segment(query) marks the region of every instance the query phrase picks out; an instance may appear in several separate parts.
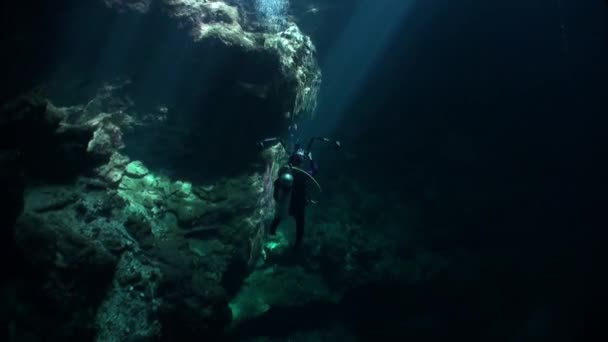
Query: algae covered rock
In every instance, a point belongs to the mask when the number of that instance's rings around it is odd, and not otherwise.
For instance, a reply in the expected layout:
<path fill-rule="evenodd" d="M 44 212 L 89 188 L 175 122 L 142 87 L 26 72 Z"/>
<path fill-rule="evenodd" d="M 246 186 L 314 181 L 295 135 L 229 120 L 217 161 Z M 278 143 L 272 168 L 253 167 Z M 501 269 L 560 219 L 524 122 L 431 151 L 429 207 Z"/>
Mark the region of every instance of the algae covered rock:
<path fill-rule="evenodd" d="M 180 26 L 186 28 L 194 41 L 204 44 L 208 51 L 197 51 L 200 55 L 218 53 L 228 46 L 247 58 L 240 63 L 269 59 L 275 59 L 274 67 L 279 69 L 280 79 L 267 81 L 275 83 L 272 87 L 285 87 L 289 97 L 283 102 L 275 102 L 284 105 L 282 114 L 288 112 L 294 117 L 306 113 L 311 114 L 315 111 L 317 93 L 321 80 L 321 72 L 316 60 L 316 49 L 310 38 L 301 32 L 297 25 L 287 17 L 283 18 L 284 23 L 276 30 L 276 25 L 266 25 L 267 17 L 256 11 L 250 3 L 236 0 L 210 1 L 188 0 L 157 0 L 154 5 L 166 15 L 177 20 Z M 152 1 L 105 0 L 106 6 L 124 11 L 131 10 L 138 13 L 147 13 L 151 6 Z M 214 45 L 206 45 L 207 42 L 219 43 Z M 272 70 L 268 76 L 277 74 Z M 243 78 L 247 77 L 244 71 Z"/>
<path fill-rule="evenodd" d="M 125 146 L 122 141 L 122 134 L 119 127 L 111 123 L 105 123 L 96 128 L 93 134 L 93 138 L 89 142 L 87 146 L 87 152 L 103 155 L 111 155 L 115 151 Z"/>
<path fill-rule="evenodd" d="M 90 72 L 90 55 L 80 61 L 70 60 L 66 67 L 75 77 L 72 88 L 61 80 L 47 79 L 51 95 L 38 97 L 31 95 L 4 106 L 0 116 L 0 140 L 22 152 L 26 163 L 33 178 L 53 173 L 71 178 L 85 175 L 92 181 L 70 182 L 63 188 L 33 187 L 27 199 L 26 214 L 18 221 L 17 240 L 28 274 L 37 280 L 23 289 L 25 313 L 16 319 L 17 331 L 57 340 L 73 340 L 78 336 L 86 340 L 121 341 L 140 339 L 194 340 L 219 338 L 233 317 L 227 302 L 262 255 L 265 238 L 265 222 L 272 214 L 272 181 L 277 169 L 277 152 L 258 168 L 259 152 L 253 141 L 277 133 L 313 111 L 321 74 L 315 59 L 314 44 L 292 23 L 270 31 L 248 9 L 248 3 L 240 1 L 150 0 L 133 1 L 99 0 L 81 4 L 86 13 L 103 16 L 105 23 L 81 28 L 87 43 L 103 40 L 110 23 L 126 28 L 116 38 L 118 46 L 129 36 L 129 55 L 123 63 L 108 64 L 107 74 Z M 309 298 L 326 298 L 327 293 L 307 292 L 292 281 L 322 285 L 319 278 L 298 270 L 280 270 L 271 275 L 288 283 L 294 292 L 265 298 L 272 305 L 295 293 L 293 305 L 305 304 Z M 171 176 L 162 174 L 156 164 L 140 156 L 161 156 L 176 170 Z M 27 331 L 28 317 L 47 324 L 37 332 Z M 108 82 L 109 75 L 134 75 L 131 82 Z M 240 131 L 237 139 L 226 139 L 226 131 Z M 223 177 L 207 177 L 206 170 L 215 170 Z M 181 176 L 186 168 L 200 178 Z M 249 281 L 271 287 L 257 277 Z M 25 131 L 39 140 L 23 139 Z M 126 23 L 140 23 L 133 32 Z M 41 310 L 46 302 L 52 304 L 50 311 Z M 64 88 L 77 90 L 79 94 L 67 94 Z M 155 152 L 137 153 L 150 146 Z M 162 119 L 147 120 L 161 113 Z M 172 53 L 157 53 L 157 47 Z M 168 82 L 179 78 L 179 85 Z"/>
<path fill-rule="evenodd" d="M 128 164 L 130 160 L 128 157 L 119 153 L 114 152 L 107 163 L 100 166 L 96 169 L 97 173 L 102 179 L 106 181 L 110 184 L 116 184 L 120 182 L 125 172 L 125 169 Z"/>
<path fill-rule="evenodd" d="M 321 81 L 321 72 L 316 62 L 315 57 L 316 49 L 309 37 L 303 34 L 295 24 L 291 23 L 282 31 L 275 34 L 266 34 L 264 41 L 265 48 L 272 50 L 279 58 L 282 71 L 288 81 L 292 85 L 294 100 L 291 114 L 297 117 L 305 113 L 312 115 L 315 111 L 317 104 L 317 99 Z"/>
<path fill-rule="evenodd" d="M 192 26 L 192 36 L 197 41 L 208 39 L 214 39 L 229 46 L 236 46 L 246 49 L 253 49 L 255 46 L 255 37 L 250 33 L 245 31 L 242 26 L 242 20 L 240 16 L 238 8 L 223 1 L 217 1 L 209 2 L 185 0 L 170 0 L 165 2 L 170 10 L 169 13 L 183 22 L 190 22 Z"/>
<path fill-rule="evenodd" d="M 114 281 L 111 288 L 98 308 L 95 320 L 98 332 L 97 341 L 124 340 L 135 337 L 145 340 L 156 340 L 161 333 L 161 325 L 156 315 L 161 305 L 161 300 L 157 293 L 158 285 L 162 276 L 161 271 L 147 260 L 131 252 L 128 252 L 122 255 L 118 263 Z"/>
<path fill-rule="evenodd" d="M 21 334 L 24 330 L 24 323 L 36 316 L 38 321 L 37 331 L 50 339 L 92 338 L 96 332 L 93 323 L 95 310 L 111 283 L 118 259 L 102 242 L 91 239 L 78 230 L 69 225 L 69 221 L 56 214 L 41 216 L 27 213 L 17 222 L 16 235 L 17 245 L 26 262 L 20 266 L 37 278 L 35 284 L 26 283 L 19 291 L 20 298 L 32 298 L 21 303 L 24 317 L 19 316 L 15 317 Z"/>
<path fill-rule="evenodd" d="M 58 216 L 48 216 L 43 219 L 34 215 L 28 214 L 21 219 L 18 224 L 16 237 L 19 248 L 27 252 L 26 257 L 37 267 L 43 267 L 49 270 L 58 269 L 74 271 L 74 275 L 79 275 L 92 278 L 83 278 L 93 283 L 103 280 L 106 282 L 110 279 L 117 260 L 102 243 L 90 240 L 85 236 L 65 226 L 65 222 Z"/>
<path fill-rule="evenodd" d="M 160 234 L 174 228 L 181 227 L 192 227 L 196 224 L 196 220 L 210 210 L 210 205 L 193 193 L 191 183 L 179 181 L 172 181 L 168 178 L 150 173 L 141 162 L 133 162 L 126 167 L 125 174 L 118 187 L 118 193 L 128 204 L 131 211 L 139 213 L 155 224 L 154 234 Z M 159 220 L 167 223 L 166 219 L 171 216 L 175 217 L 177 225 L 173 226 L 164 225 Z"/>
<path fill-rule="evenodd" d="M 162 121 L 149 121 L 123 136 L 127 154 L 134 159 L 141 160 L 152 169 L 168 165 L 175 171 L 176 177 L 199 183 L 252 170 L 252 165 L 258 162 L 259 151 L 253 142 L 266 137 L 276 135 L 290 127 L 295 129 L 300 122 L 314 115 L 321 78 L 321 72 L 316 59 L 316 49 L 312 42 L 289 17 L 285 17 L 285 24 L 276 29 L 264 24 L 265 18 L 257 13 L 250 2 L 233 0 L 217 1 L 159 0 L 135 6 L 136 1 L 105 1 L 110 10 L 123 13 L 116 19 L 128 26 L 129 19 L 140 21 L 145 28 L 131 33 L 138 38 L 144 32 L 151 36 L 167 37 L 168 43 L 159 38 L 157 47 L 147 36 L 135 40 L 133 63 L 135 71 L 120 69 L 115 74 L 133 74 L 132 81 L 125 89 L 131 92 L 136 117 L 141 121 L 155 115 L 152 108 L 165 108 Z M 103 129 L 105 140 L 116 135 L 112 129 Z M 142 71 L 138 59 L 150 60 L 149 66 Z M 239 131 L 232 139 L 226 139 L 225 132 Z M 173 53 L 156 55 L 170 45 Z"/>
<path fill-rule="evenodd" d="M 149 173 L 149 170 L 144 166 L 142 162 L 138 161 L 136 161 L 129 163 L 126 167 L 125 172 L 129 177 L 136 178 L 141 178 L 145 176 Z"/>
<path fill-rule="evenodd" d="M 45 94 L 32 91 L 0 106 L 0 148 L 7 148 L 19 151 L 23 171 L 36 178 L 65 182 L 73 181 L 77 177 L 97 168 L 98 174 L 108 183 L 116 183 L 120 180 L 126 157 L 117 153 L 124 147 L 123 130 L 129 128 L 134 122 L 129 114 L 130 102 L 118 94 L 124 85 L 110 83 L 101 87 L 89 102 L 84 105 L 58 106 Z"/>
<path fill-rule="evenodd" d="M 54 106 L 41 94 L 30 92 L 0 106 L 0 149 L 18 151 L 21 170 L 31 176 L 46 180 L 61 181 L 72 180 L 84 171 L 89 169 L 98 163 L 95 157 L 86 152 L 87 146 L 92 137 L 94 129 L 80 125 L 66 125 L 67 113 L 55 110 Z"/>
<path fill-rule="evenodd" d="M 173 278 L 167 277 L 160 286 L 164 296 L 164 305 L 160 308 L 159 316 L 163 326 L 163 334 L 168 340 L 191 341 L 197 341 L 204 337 L 212 340 L 221 338 L 231 319 L 231 314 L 227 304 L 227 299 L 222 288 L 218 286 L 210 286 L 206 282 L 198 284 L 196 276 L 182 280 L 178 274 Z"/>

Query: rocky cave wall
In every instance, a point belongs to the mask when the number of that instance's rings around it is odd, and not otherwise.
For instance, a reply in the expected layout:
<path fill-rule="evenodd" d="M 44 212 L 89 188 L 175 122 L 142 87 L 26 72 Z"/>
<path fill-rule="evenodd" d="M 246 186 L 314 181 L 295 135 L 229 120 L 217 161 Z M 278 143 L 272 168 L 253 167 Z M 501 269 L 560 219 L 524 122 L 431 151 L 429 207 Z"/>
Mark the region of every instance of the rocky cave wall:
<path fill-rule="evenodd" d="M 278 33 L 261 23 L 246 1 L 188 1 L 168 0 L 146 1 L 99 1 L 86 2 L 62 1 L 56 7 L 37 1 L 29 5 L 4 5 L 6 12 L 18 15 L 5 25 L 10 48 L 16 52 L 7 58 L 6 65 L 22 65 L 18 72 L 11 68 L 4 94 L 9 99 L 16 96 L 15 88 L 22 92 L 40 87 L 56 106 L 80 105 L 94 97 L 98 89 L 109 83 L 129 80 L 123 91 L 132 103 L 127 110 L 146 126 L 139 125 L 125 135 L 127 153 L 155 168 L 168 168 L 179 176 L 201 181 L 241 172 L 256 162 L 257 154 L 256 141 L 265 137 L 285 134 L 288 127 L 313 113 L 321 75 L 315 59 L 315 48 L 309 38 L 301 33 L 295 24 L 288 22 Z"/>
<path fill-rule="evenodd" d="M 7 79 L 3 82 L 0 113 L 0 184 L 10 192 L 2 200 L 2 248 L 16 273 L 2 292 L 9 304 L 0 314 L 6 340 L 74 339 L 121 340 L 136 338 L 147 340 L 189 340 L 202 337 L 219 338 L 232 318 L 227 301 L 262 255 L 264 221 L 271 215 L 271 180 L 283 155 L 275 148 L 262 153 L 254 142 L 269 135 L 278 135 L 314 110 L 314 98 L 320 82 L 320 72 L 314 58 L 314 45 L 292 23 L 280 32 L 265 31 L 237 2 L 168 1 L 67 1 L 52 5 L 42 2 L 3 4 L 3 12 L 16 15 L 3 23 L 3 32 L 15 54 L 6 58 Z"/>
<path fill-rule="evenodd" d="M 273 239 L 264 236 L 264 221 L 272 214 L 271 184 L 282 156 L 279 149 L 267 149 L 261 157 L 250 142 L 280 132 L 314 107 L 315 92 L 320 80 L 311 43 L 292 25 L 270 31 L 255 19 L 248 1 L 116 1 L 97 2 L 63 1 L 54 4 L 40 3 L 36 11 L 22 9 L 3 27 L 20 33 L 10 65 L 28 65 L 10 72 L 12 81 L 5 83 L 0 118 L 0 186 L 9 190 L 3 204 L 2 227 L 16 225 L 16 229 L 3 229 L 3 242 L 16 241 L 17 251 L 2 248 L 11 264 L 9 284 L 1 283 L 3 341 L 79 340 L 128 341 L 222 340 L 229 333 L 238 341 L 329 340 L 373 340 L 379 332 L 400 332 L 404 340 L 439 334 L 434 324 L 440 324 L 452 332 L 468 327 L 475 331 L 482 320 L 462 314 L 463 310 L 488 303 L 462 303 L 460 291 L 451 292 L 448 261 L 427 251 L 415 236 L 416 214 L 412 208 L 385 206 L 400 200 L 375 194 L 341 173 L 324 166 L 324 203 L 309 212 L 304 255 L 294 260 L 288 254 L 294 231 L 286 224 Z M 343 323 L 351 324 L 321 337 L 314 330 Z M 243 174 L 213 181 L 212 174 L 226 174 L 231 167 Z M 255 157 L 261 165 L 252 172 L 246 166 Z M 440 304 L 433 301 L 438 292 L 445 292 Z M 437 304 L 450 309 L 441 312 L 431 311 Z M 419 312 L 431 312 L 428 319 L 418 319 Z M 173 172 L 160 171 L 160 167 L 171 167 Z M 36 87 L 39 91 L 17 96 Z"/>
<path fill-rule="evenodd" d="M 109 1 L 63 2 L 56 7 L 40 3 L 38 20 L 27 19 L 28 38 L 36 41 L 25 44 L 39 53 L 23 63 L 49 65 L 30 71 L 38 76 L 14 81 L 0 109 L 1 185 L 10 185 L 9 212 L 3 219 L 8 225 L 6 241 L 16 240 L 17 251 L 10 256 L 19 269 L 2 295 L 10 304 L 0 315 L 7 340 L 33 340 L 163 341 L 222 340 L 227 330 L 240 340 L 269 333 L 284 341 L 305 317 L 331 322 L 348 311 L 361 320 L 361 293 L 383 302 L 382 290 L 369 285 L 388 278 L 419 286 L 440 273 L 446 263 L 415 245 L 415 239 L 398 239 L 407 220 L 377 209 L 385 199 L 373 198 L 364 190 L 347 180 L 337 186 L 346 191 L 328 200 L 321 210 L 311 210 L 305 257 L 295 261 L 286 256 L 293 237 L 287 227 L 271 240 L 265 237 L 264 224 L 272 213 L 272 181 L 284 156 L 277 147 L 260 152 L 253 143 L 262 136 L 279 134 L 312 112 L 320 78 L 312 42 L 288 21 L 280 31 L 257 22 L 247 1 Z M 369 224 L 387 228 L 387 237 L 379 236 L 375 229 L 363 229 Z M 269 323 L 280 317 L 289 321 L 280 330 Z M 407 292 L 398 303 L 410 302 L 417 294 Z M 381 219 L 396 216 L 400 224 Z M 248 168 L 256 160 L 260 167 Z M 22 11 L 24 19 L 33 12 Z"/>

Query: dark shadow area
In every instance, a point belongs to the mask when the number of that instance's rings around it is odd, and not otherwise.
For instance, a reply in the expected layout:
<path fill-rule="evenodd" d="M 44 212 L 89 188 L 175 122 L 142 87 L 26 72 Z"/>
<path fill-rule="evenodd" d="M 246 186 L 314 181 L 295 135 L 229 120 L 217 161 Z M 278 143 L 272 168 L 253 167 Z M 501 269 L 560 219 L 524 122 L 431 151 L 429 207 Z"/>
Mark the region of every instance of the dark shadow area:
<path fill-rule="evenodd" d="M 489 322 L 491 318 L 484 314 L 481 303 L 456 293 L 449 294 L 446 288 L 438 288 L 428 289 L 420 287 L 415 288 L 403 283 L 386 283 L 373 284 L 351 291 L 345 297 L 341 308 L 348 319 L 350 329 L 358 336 L 361 341 L 374 341 L 384 338 L 395 340 L 430 341 L 443 341 L 447 338 L 451 338 L 463 340 L 481 341 L 490 336 Z M 507 336 L 502 336 L 491 340 L 498 341 L 506 341 L 511 339 Z"/>
<path fill-rule="evenodd" d="M 275 338 L 287 338 L 296 331 L 316 330 L 330 326 L 340 319 L 340 309 L 338 305 L 322 302 L 312 302 L 307 304 L 290 307 L 274 307 L 269 310 L 259 317 L 239 324 L 230 334 L 231 340 L 236 341 L 241 341 L 249 338 L 265 336 Z"/>
<path fill-rule="evenodd" d="M 0 128 L 0 152 L 14 155 L 13 167 L 18 167 L 23 175 L 36 182 L 71 183 L 79 176 L 88 173 L 104 159 L 87 153 L 87 144 L 93 136 L 93 132 L 84 128 L 72 129 L 61 129 L 60 124 L 61 117 L 55 116 L 48 110 L 46 101 L 40 97 L 33 96 L 20 98 L 0 108 L 1 123 Z"/>
<path fill-rule="evenodd" d="M 594 260 L 606 258 L 602 246 L 607 243 L 606 220 L 600 209 L 606 184 L 602 179 L 607 170 L 601 157 L 607 145 L 604 136 L 608 71 L 607 8 L 600 1 L 581 5 L 565 0 L 561 12 L 555 1 L 520 1 L 500 3 L 432 1 L 416 3 L 411 16 L 397 28 L 390 42 L 343 113 L 330 113 L 345 116 L 335 133 L 351 158 L 340 158 L 336 164 L 324 166 L 323 174 L 346 174 L 381 191 L 398 193 L 404 203 L 414 203 L 421 208 L 426 246 L 452 260 L 462 253 L 469 254 L 467 269 L 482 261 L 476 283 L 483 284 L 503 300 L 493 303 L 492 311 L 511 313 L 504 319 L 515 339 L 552 340 L 573 341 L 600 327 L 596 319 L 600 286 L 606 283 Z M 456 315 L 448 315 L 434 323 L 435 327 L 473 326 Z M 423 299 L 437 304 L 437 312 L 444 310 L 437 301 L 443 290 L 434 288 Z M 461 295 L 473 304 L 487 299 L 486 295 L 472 291 Z M 546 327 L 528 328 L 536 312 L 543 312 Z M 447 278 L 445 287 L 457 284 L 455 278 Z M 510 303 L 521 303 L 515 310 Z M 447 311 L 452 298 L 444 304 Z"/>
<path fill-rule="evenodd" d="M 9 277 L 0 283 L 3 300 L 3 314 L 12 321 L 6 323 L 12 340 L 19 341 L 39 341 L 41 336 L 49 340 L 61 339 L 66 341 L 93 340 L 97 332 L 94 324 L 95 310 L 104 298 L 111 284 L 117 259 L 102 246 L 97 245 L 74 233 L 71 228 L 47 222 L 31 214 L 20 217 L 16 227 L 16 239 L 18 248 L 12 256 Z M 54 261 L 58 254 L 75 255 L 80 252 L 80 257 L 67 258 L 67 266 L 62 267 Z"/>
<path fill-rule="evenodd" d="M 221 283 L 226 292 L 229 297 L 233 297 L 241 288 L 245 280 L 244 275 L 248 274 L 248 266 L 246 260 L 243 258 L 234 257 L 229 264 L 226 270 L 223 275 Z"/>

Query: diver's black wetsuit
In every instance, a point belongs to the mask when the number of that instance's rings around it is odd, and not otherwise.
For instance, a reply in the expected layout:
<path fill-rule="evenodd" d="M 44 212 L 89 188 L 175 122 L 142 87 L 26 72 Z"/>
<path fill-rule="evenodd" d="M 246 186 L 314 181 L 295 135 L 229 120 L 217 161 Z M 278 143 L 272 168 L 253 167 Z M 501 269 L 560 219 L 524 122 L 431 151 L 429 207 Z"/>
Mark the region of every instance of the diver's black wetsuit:
<path fill-rule="evenodd" d="M 293 172 L 293 182 L 289 206 L 288 214 L 295 219 L 296 227 L 296 231 L 295 248 L 301 245 L 303 239 L 305 223 L 305 209 L 308 201 L 307 194 L 307 186 L 308 178 L 316 175 L 319 169 L 318 165 L 312 158 L 310 152 L 305 158 L 303 154 L 295 154 L 290 157 L 289 163 L 285 167 L 293 166 L 301 168 L 306 160 L 309 164 L 307 170 L 301 170 L 305 172 L 309 175 L 304 174 L 301 172 Z M 282 219 L 280 216 L 276 216 L 273 220 L 270 227 L 270 234 L 274 235 Z M 277 186 L 275 182 L 275 187 Z"/>
<path fill-rule="evenodd" d="M 300 245 L 303 239 L 305 220 L 305 209 L 307 202 L 306 184 L 307 180 L 307 176 L 303 175 L 300 173 L 294 173 L 294 179 L 291 196 L 289 210 L 289 215 L 294 218 L 296 225 L 296 236 L 295 245 L 296 247 Z M 276 230 L 281 222 L 281 217 L 276 216 L 271 223 L 270 232 L 272 235 L 276 234 Z"/>

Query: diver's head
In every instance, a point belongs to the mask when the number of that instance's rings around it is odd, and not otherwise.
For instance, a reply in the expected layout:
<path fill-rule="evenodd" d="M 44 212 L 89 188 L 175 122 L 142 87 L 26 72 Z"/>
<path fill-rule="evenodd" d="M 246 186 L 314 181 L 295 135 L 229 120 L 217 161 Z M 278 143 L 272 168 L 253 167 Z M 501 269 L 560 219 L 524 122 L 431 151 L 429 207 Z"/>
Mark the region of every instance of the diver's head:
<path fill-rule="evenodd" d="M 304 150 L 305 149 L 299 148 L 290 156 L 289 161 L 289 163 L 294 166 L 298 166 L 302 164 L 306 158 L 306 154 Z"/>

